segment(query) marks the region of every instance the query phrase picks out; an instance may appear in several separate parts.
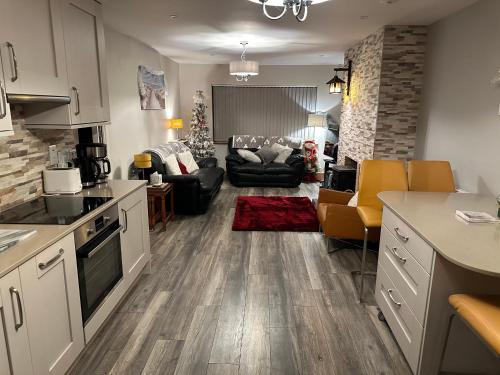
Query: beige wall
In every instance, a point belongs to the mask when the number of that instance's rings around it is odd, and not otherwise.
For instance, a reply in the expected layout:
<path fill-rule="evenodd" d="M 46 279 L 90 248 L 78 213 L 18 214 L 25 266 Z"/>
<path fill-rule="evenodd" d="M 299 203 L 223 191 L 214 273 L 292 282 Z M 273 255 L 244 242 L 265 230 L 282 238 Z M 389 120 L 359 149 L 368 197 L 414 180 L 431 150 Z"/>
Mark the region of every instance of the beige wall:
<path fill-rule="evenodd" d="M 424 100 L 417 132 L 417 157 L 427 159 L 443 159 L 451 161 L 459 186 L 469 191 L 496 195 L 500 193 L 500 119 L 498 115 L 500 100 L 500 88 L 492 86 L 491 82 L 500 68 L 500 24 L 499 20 L 500 8 L 500 0 L 482 0 L 474 5 L 433 25 L 430 29 L 428 50 L 425 73 Z"/>
<path fill-rule="evenodd" d="M 106 128 L 106 135 L 113 172 L 112 177 L 116 179 L 126 179 L 128 175 L 128 168 L 133 159 L 134 153 L 139 153 L 148 147 L 167 142 L 165 141 L 174 134 L 168 134 L 164 127 L 164 119 L 179 116 L 180 101 L 179 92 L 179 65 L 141 42 L 106 27 L 105 32 L 111 119 L 111 125 Z M 152 69 L 164 71 L 168 92 L 165 110 L 141 111 L 140 106 L 137 81 L 137 73 L 138 65 L 145 65 Z"/>
<path fill-rule="evenodd" d="M 314 86 L 318 86 L 318 96 L 317 111 L 339 111 L 340 95 L 330 95 L 326 82 L 333 77 L 333 68 L 329 66 L 261 66 L 259 76 L 250 79 L 247 85 L 264 85 Z M 198 64 L 181 64 L 180 68 L 181 94 L 181 112 L 186 125 L 183 134 L 187 134 L 193 105 L 193 96 L 196 90 L 203 90 L 207 98 L 206 102 L 208 109 L 208 122 L 212 128 L 212 115 L 211 86 L 215 84 L 245 84 L 236 82 L 236 78 L 230 77 L 228 65 Z M 216 145 L 216 155 L 220 166 L 224 167 L 225 163 L 224 158 L 226 154 L 227 145 Z M 324 144 L 325 130 L 317 128 L 315 138 L 319 144 Z M 313 136 L 312 130 L 309 137 Z"/>

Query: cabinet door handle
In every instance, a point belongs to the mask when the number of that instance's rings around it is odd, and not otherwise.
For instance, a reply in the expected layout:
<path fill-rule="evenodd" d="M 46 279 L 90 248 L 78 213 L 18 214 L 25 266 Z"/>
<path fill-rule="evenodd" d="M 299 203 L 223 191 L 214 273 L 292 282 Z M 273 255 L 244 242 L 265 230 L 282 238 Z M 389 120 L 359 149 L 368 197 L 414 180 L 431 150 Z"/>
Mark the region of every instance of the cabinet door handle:
<path fill-rule="evenodd" d="M 1 107 L 0 118 L 1 119 L 5 118 L 7 114 L 7 110 L 6 93 L 3 84 L 0 79 L 0 93 L 2 105 Z"/>
<path fill-rule="evenodd" d="M 76 103 L 76 108 L 74 113 L 77 117 L 80 113 L 80 101 L 79 92 L 77 87 L 73 86 L 72 89 L 74 91 Z"/>
<path fill-rule="evenodd" d="M 391 289 L 387 289 L 387 292 L 390 299 L 393 304 L 397 306 L 396 307 L 400 308 L 402 305 L 401 303 L 396 301 L 393 296 L 393 290 Z"/>
<path fill-rule="evenodd" d="M 14 48 L 13 44 L 9 42 L 6 43 L 6 44 L 11 53 L 12 60 L 13 64 L 13 74 L 11 78 L 11 81 L 14 82 L 18 79 L 18 66 L 17 59 Z"/>
<path fill-rule="evenodd" d="M 402 234 L 399 228 L 400 227 L 395 227 L 394 230 L 397 235 L 402 241 L 406 243 L 407 242 L 409 241 L 409 237 L 405 235 Z"/>
<path fill-rule="evenodd" d="M 59 259 L 61 258 L 61 257 L 64 253 L 64 249 L 60 248 L 59 253 L 48 261 L 44 263 L 39 263 L 38 266 L 40 270 L 44 270 L 51 266 L 53 264 Z"/>
<path fill-rule="evenodd" d="M 122 209 L 123 216 L 124 218 L 124 222 L 123 233 L 126 233 L 128 230 L 128 215 L 126 210 L 124 209 Z"/>
<path fill-rule="evenodd" d="M 11 299 L 15 294 L 16 297 L 19 315 L 19 323 L 17 323 L 17 319 L 15 315 L 14 317 L 15 321 L 15 330 L 17 331 L 23 326 L 24 322 L 24 317 L 22 304 L 20 295 L 19 291 L 16 288 L 12 287 L 9 290 L 11 295 Z"/>
<path fill-rule="evenodd" d="M 397 251 L 397 247 L 395 247 L 389 248 L 386 244 L 386 248 L 391 251 L 392 254 L 403 264 L 405 264 L 407 260 L 406 258 L 400 256 L 398 252 Z"/>

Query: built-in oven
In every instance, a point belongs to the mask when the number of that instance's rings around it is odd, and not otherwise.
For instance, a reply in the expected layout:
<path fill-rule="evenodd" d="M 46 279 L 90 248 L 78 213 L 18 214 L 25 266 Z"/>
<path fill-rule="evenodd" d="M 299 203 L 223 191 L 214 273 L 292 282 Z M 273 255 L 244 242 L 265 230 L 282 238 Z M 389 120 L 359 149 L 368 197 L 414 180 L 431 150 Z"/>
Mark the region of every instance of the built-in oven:
<path fill-rule="evenodd" d="M 75 238 L 81 307 L 84 324 L 86 324 L 116 285 L 121 281 L 123 275 L 120 234 L 122 227 L 119 223 L 119 214 L 118 207 L 114 205 L 95 218 L 82 225 L 74 232 Z"/>

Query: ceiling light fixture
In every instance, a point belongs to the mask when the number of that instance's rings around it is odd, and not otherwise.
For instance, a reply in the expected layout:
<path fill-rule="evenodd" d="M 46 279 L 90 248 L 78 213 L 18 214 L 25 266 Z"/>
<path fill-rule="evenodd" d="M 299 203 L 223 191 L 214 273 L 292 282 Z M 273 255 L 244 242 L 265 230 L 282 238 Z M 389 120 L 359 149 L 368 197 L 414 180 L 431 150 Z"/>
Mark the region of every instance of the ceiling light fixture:
<path fill-rule="evenodd" d="M 170 19 L 174 20 L 178 18 L 179 17 L 175 14 L 171 14 L 173 15 L 170 15 Z"/>
<path fill-rule="evenodd" d="M 272 20 L 276 20 L 280 19 L 287 13 L 288 9 L 292 10 L 293 14 L 299 22 L 303 22 L 307 19 L 309 6 L 322 2 L 329 1 L 327 0 L 249 0 L 255 3 L 261 3 L 263 11 L 266 17 Z M 268 6 L 275 7 L 283 7 L 281 13 L 274 15 L 269 14 Z"/>
<path fill-rule="evenodd" d="M 347 81 L 346 95 L 349 96 L 350 94 L 350 89 L 352 74 L 352 61 L 349 59 L 347 68 L 334 68 L 335 76 L 329 81 L 325 84 L 329 85 L 329 94 L 342 94 L 343 88 L 346 82 L 339 77 L 337 73 L 340 72 L 347 72 Z"/>
<path fill-rule="evenodd" d="M 246 54 L 248 42 L 244 41 L 240 43 L 244 49 L 241 55 L 241 61 L 234 61 L 230 63 L 230 75 L 235 76 L 237 81 L 239 82 L 243 81 L 247 82 L 251 76 L 257 76 L 259 73 L 259 63 L 255 61 L 246 61 Z"/>

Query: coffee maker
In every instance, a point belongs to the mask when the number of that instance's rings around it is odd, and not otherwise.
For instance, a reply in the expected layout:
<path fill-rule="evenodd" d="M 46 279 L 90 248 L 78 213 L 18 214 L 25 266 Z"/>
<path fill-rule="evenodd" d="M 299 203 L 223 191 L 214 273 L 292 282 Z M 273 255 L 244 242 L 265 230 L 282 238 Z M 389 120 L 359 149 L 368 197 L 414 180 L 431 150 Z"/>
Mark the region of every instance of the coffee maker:
<path fill-rule="evenodd" d="M 92 187 L 98 184 L 105 183 L 111 171 L 111 166 L 107 156 L 107 146 L 103 143 L 81 143 L 76 146 L 77 154 L 76 164 L 80 169 L 83 187 L 86 188 Z"/>

